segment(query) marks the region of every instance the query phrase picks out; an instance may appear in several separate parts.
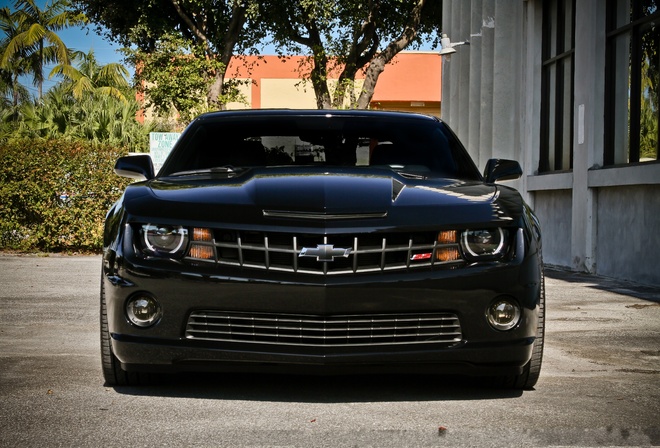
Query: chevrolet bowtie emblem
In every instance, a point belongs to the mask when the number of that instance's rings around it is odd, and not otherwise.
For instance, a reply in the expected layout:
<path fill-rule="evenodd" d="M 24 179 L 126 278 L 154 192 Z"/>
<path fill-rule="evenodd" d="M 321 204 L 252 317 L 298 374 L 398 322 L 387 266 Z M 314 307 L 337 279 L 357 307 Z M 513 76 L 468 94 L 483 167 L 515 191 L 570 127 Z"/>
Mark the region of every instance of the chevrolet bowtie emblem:
<path fill-rule="evenodd" d="M 351 252 L 351 248 L 336 248 L 332 245 L 328 244 L 320 244 L 315 248 L 303 247 L 298 257 L 316 257 L 317 261 L 322 262 L 333 262 L 335 257 L 340 257 L 347 258 Z"/>

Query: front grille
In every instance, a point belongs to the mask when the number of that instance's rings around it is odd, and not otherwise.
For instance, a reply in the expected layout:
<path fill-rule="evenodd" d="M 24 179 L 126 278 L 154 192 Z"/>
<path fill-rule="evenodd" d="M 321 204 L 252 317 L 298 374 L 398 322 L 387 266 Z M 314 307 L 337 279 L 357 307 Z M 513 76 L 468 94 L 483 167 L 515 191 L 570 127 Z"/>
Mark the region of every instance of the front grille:
<path fill-rule="evenodd" d="M 379 234 L 335 235 L 298 234 L 269 232 L 224 230 L 216 229 L 213 233 L 213 241 L 204 242 L 195 241 L 194 246 L 208 246 L 212 248 L 212 259 L 203 259 L 187 256 L 187 260 L 213 262 L 221 265 L 309 274 L 330 275 L 422 268 L 442 265 L 455 266 L 463 260 L 439 261 L 438 251 L 443 250 L 459 251 L 458 243 L 442 244 L 437 241 L 437 232 L 396 233 Z"/>
<path fill-rule="evenodd" d="M 458 317 L 451 313 L 380 315 L 344 315 L 330 316 L 232 313 L 209 311 L 195 311 L 189 317 L 185 335 L 186 339 L 223 342 L 232 342 L 321 347 L 414 344 L 432 343 L 450 347 L 462 341 L 462 332 Z"/>

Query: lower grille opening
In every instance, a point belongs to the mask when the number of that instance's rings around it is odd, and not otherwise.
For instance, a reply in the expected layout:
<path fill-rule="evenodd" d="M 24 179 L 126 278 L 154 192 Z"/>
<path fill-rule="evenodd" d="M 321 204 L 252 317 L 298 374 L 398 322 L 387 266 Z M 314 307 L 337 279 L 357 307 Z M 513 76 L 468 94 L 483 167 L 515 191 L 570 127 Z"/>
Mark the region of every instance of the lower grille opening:
<path fill-rule="evenodd" d="M 348 315 L 326 316 L 304 315 L 260 314 L 210 311 L 194 311 L 189 317 L 185 334 L 186 339 L 209 341 L 328 347 L 337 346 L 393 345 L 406 344 L 441 344 L 448 347 L 458 344 L 462 339 L 462 332 L 458 317 L 451 313 L 380 315 Z"/>

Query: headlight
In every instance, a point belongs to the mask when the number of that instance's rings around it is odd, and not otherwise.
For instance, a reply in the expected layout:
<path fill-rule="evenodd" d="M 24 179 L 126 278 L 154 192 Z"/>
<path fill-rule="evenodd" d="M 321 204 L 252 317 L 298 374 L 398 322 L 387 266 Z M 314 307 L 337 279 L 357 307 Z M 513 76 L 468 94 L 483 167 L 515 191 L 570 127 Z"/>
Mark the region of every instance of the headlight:
<path fill-rule="evenodd" d="M 473 258 L 497 258 L 506 252 L 508 246 L 507 233 L 501 228 L 494 228 L 492 229 L 474 229 L 466 230 L 462 233 L 461 240 L 462 249 L 467 256 Z"/>
<path fill-rule="evenodd" d="M 163 225 L 147 224 L 142 226 L 141 232 L 144 249 L 152 254 L 156 255 L 174 257 L 182 255 L 187 248 L 188 242 L 188 230 L 181 226 L 173 226 Z"/>

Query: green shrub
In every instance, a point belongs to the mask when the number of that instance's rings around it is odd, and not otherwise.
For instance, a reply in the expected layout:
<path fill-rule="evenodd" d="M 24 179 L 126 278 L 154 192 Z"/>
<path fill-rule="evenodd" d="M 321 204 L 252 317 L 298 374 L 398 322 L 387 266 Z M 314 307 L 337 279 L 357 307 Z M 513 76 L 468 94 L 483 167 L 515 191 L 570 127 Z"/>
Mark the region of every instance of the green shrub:
<path fill-rule="evenodd" d="M 126 151 L 117 148 L 78 141 L 27 139 L 0 144 L 0 248 L 27 252 L 38 251 L 99 251 L 102 246 L 103 224 L 107 210 L 120 196 L 128 181 L 113 174 L 114 161 Z"/>

